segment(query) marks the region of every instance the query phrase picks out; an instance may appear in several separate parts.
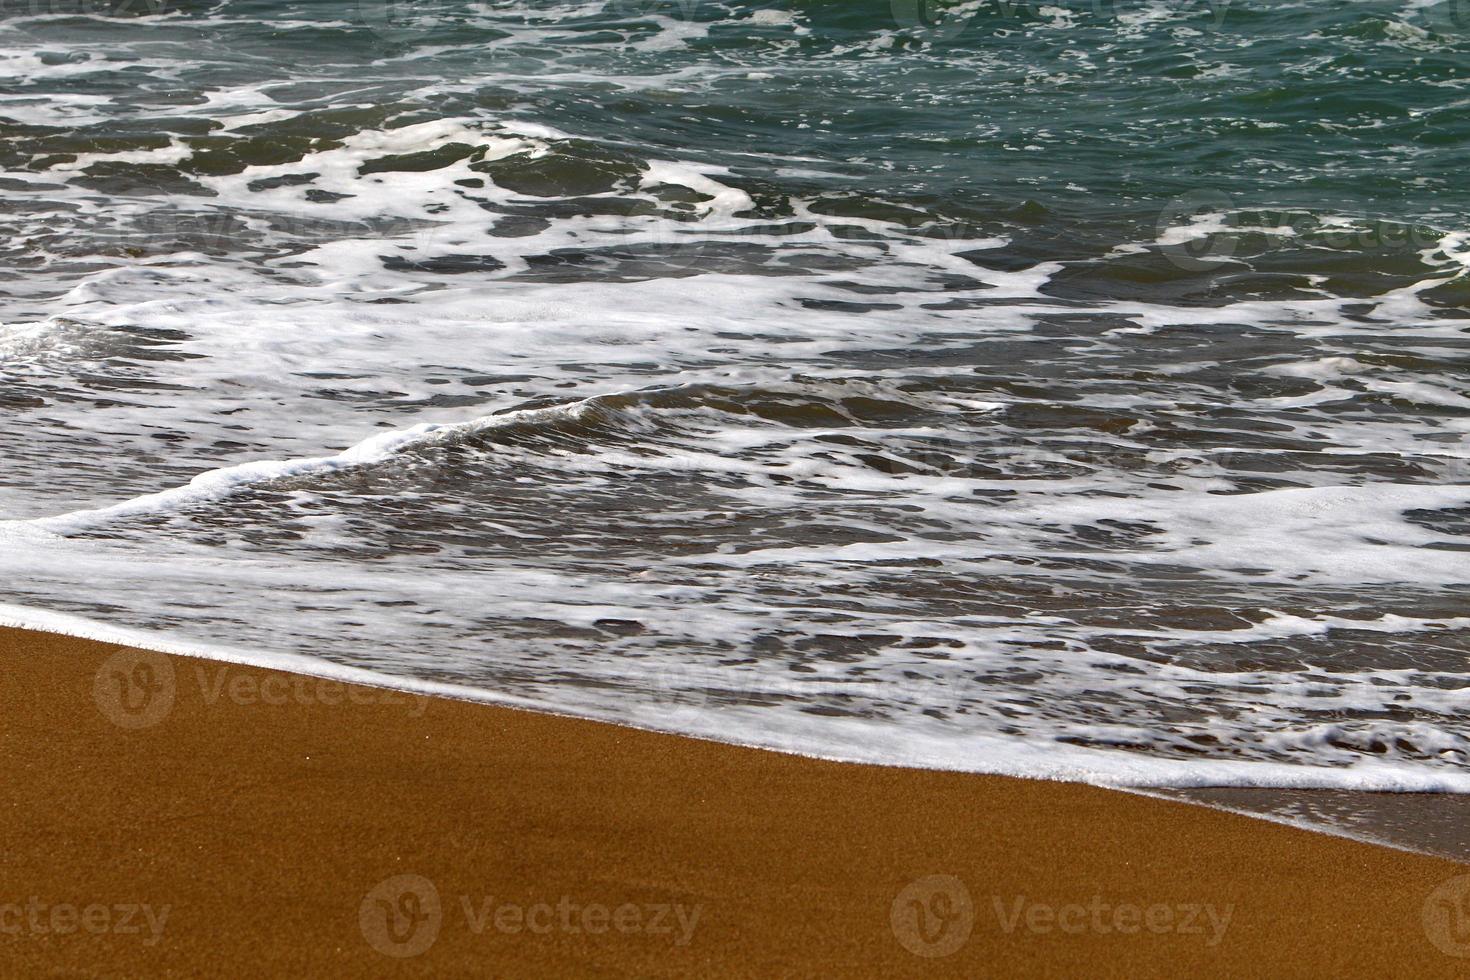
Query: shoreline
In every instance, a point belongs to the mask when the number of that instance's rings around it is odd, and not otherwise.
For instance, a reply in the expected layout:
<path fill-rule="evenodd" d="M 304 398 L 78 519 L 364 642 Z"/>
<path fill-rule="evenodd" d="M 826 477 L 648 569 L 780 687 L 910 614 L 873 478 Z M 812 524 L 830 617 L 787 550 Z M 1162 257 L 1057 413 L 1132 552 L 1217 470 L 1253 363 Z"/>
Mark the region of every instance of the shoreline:
<path fill-rule="evenodd" d="M 1445 859 L 1380 847 L 1196 805 L 1079 784 L 832 762 L 568 718 L 8 628 L 0 630 L 0 706 L 9 778 L 1 782 L 0 968 L 8 975 L 408 974 L 734 975 L 1109 972 L 1130 976 L 1277 969 L 1296 974 L 1371 968 L 1447 976 L 1464 968 L 1452 911 L 1470 909 L 1470 869 Z"/>
<path fill-rule="evenodd" d="M 946 761 L 925 763 L 837 738 L 817 747 L 807 741 L 810 731 L 786 732 L 778 739 L 767 729 L 761 738 L 735 738 L 668 724 L 661 713 L 669 701 L 630 715 L 583 706 L 572 708 L 482 687 L 381 672 L 306 655 L 179 641 L 167 636 L 40 609 L 0 604 L 0 631 L 43 633 L 111 646 L 126 646 L 160 653 L 186 661 L 225 664 L 302 678 L 304 682 L 328 682 L 397 693 L 592 722 L 738 748 L 761 750 L 834 763 L 1078 784 L 1194 802 L 1367 842 L 1445 856 L 1470 863 L 1470 839 L 1449 854 L 1398 840 L 1359 835 L 1329 820 L 1294 820 L 1271 813 L 1256 801 L 1246 804 L 1208 798 L 1214 793 L 1238 794 L 1244 799 L 1256 794 L 1344 794 L 1361 798 L 1464 798 L 1470 818 L 1470 776 L 1446 773 L 1408 777 L 1401 773 L 1367 778 L 1358 770 L 1350 786 L 1333 777 L 1350 770 L 1269 762 L 1177 760 L 1140 755 L 1130 758 L 1124 771 L 1114 765 L 1122 752 L 1054 744 L 1045 753 L 1050 763 L 1009 764 L 976 769 Z M 1262 771 L 1290 774 L 1278 782 L 1260 782 Z M 1211 766 L 1209 781 L 1198 782 L 1198 766 Z M 1176 763 L 1192 767 L 1188 777 L 1180 779 Z M 1238 779 L 1247 770 L 1252 778 Z"/>

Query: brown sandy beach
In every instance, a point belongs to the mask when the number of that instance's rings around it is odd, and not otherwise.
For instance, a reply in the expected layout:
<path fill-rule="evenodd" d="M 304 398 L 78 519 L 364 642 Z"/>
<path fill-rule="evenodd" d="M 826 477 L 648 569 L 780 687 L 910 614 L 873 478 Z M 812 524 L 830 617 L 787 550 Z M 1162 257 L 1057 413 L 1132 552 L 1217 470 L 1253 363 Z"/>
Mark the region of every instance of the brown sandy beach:
<path fill-rule="evenodd" d="M 428 699 L 30 632 L 1 631 L 4 775 L 0 798 L 0 976 L 556 976 L 1263 975 L 1461 975 L 1470 965 L 1470 935 L 1456 932 L 1466 866 L 1302 831 L 1222 812 L 1083 786 L 830 763 L 468 703 Z"/>

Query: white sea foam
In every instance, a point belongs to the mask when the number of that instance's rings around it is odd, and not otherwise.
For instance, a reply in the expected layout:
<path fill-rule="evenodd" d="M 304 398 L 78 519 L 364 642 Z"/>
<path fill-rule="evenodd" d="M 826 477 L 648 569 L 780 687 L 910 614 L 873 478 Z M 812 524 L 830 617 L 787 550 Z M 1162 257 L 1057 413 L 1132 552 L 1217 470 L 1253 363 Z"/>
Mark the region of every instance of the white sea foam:
<path fill-rule="evenodd" d="M 934 171 L 896 172 L 896 161 L 847 147 L 816 91 L 842 91 L 857 64 L 901 80 L 906 111 L 944 105 L 936 79 L 910 69 L 946 53 L 921 27 L 829 42 L 808 27 L 821 13 L 764 12 L 715 24 L 658 15 L 607 23 L 602 3 L 526 9 L 479 4 L 468 22 L 493 29 L 472 42 L 436 28 L 427 44 L 383 24 L 350 64 L 268 76 L 190 31 L 248 29 L 222 13 L 117 28 L 146 46 L 121 52 L 60 32 L 22 42 L 0 25 L 0 62 L 68 89 L 2 97 L 0 112 L 24 126 L 94 125 L 145 111 L 84 93 L 123 74 L 190 89 L 193 100 L 145 108 L 150 127 L 174 137 L 68 153 L 17 143 L 32 169 L 7 175 L 6 235 L 28 264 L 0 296 L 1 523 L 6 622 L 351 680 L 572 714 L 831 758 L 1132 785 L 1241 785 L 1468 792 L 1464 592 L 1470 403 L 1457 370 L 1466 323 L 1435 294 L 1465 273 L 1465 231 L 1444 226 L 1374 295 L 1333 295 L 1328 275 L 1284 277 L 1233 241 L 1222 276 L 1197 282 L 1186 303 L 1128 283 L 1191 282 L 1179 252 L 1217 236 L 1311 250 L 1314 225 L 1231 198 L 1074 259 L 1036 255 L 1034 236 L 1060 216 L 991 214 Z M 544 113 L 625 99 L 677 108 L 696 94 L 723 131 L 709 146 L 686 147 Z M 1120 17 L 1117 39 L 1023 85 L 1078 86 L 1144 31 L 1195 29 L 1165 3 Z M 1015 136 L 982 119 L 963 139 L 995 140 L 1019 159 L 1072 151 L 1048 119 Z M 788 141 L 745 132 L 730 108 L 753 86 L 776 102 Z M 1366 217 L 1318 212 L 1315 227 L 1353 236 L 1372 232 Z M 1221 85 L 1241 70 L 1189 49 L 1181 60 Z M 807 78 L 788 69 L 795 44 L 812 46 Z M 1054 10 L 1028 29 L 1053 35 L 1069 20 Z M 1094 288 L 1110 262 L 1143 267 Z"/>
<path fill-rule="evenodd" d="M 403 450 L 439 439 L 472 433 L 489 427 L 545 421 L 560 417 L 576 418 L 581 408 L 575 404 L 547 409 L 514 412 L 457 423 L 437 424 L 423 423 L 401 430 L 376 435 L 332 456 L 292 460 L 272 460 L 249 462 L 201 473 L 184 485 L 102 507 L 80 510 L 25 522 L 28 527 L 56 534 L 76 534 L 117 520 L 170 511 L 222 498 L 245 488 L 276 480 L 329 473 L 380 462 Z"/>
<path fill-rule="evenodd" d="M 628 704 L 620 710 L 581 704 L 569 711 L 565 702 L 514 697 L 498 691 L 421 680 L 340 665 L 317 658 L 265 652 L 256 647 L 227 647 L 112 626 L 73 616 L 14 606 L 0 606 L 0 626 L 41 630 L 179 655 L 261 667 L 345 682 L 518 708 L 561 713 L 836 761 L 1004 775 L 1122 787 L 1175 787 L 1222 786 L 1308 789 L 1323 788 L 1380 792 L 1437 792 L 1470 793 L 1470 775 L 1426 771 L 1414 765 L 1366 762 L 1349 769 L 1212 760 L 1169 760 L 975 734 L 957 736 L 909 731 L 897 726 L 842 719 L 805 720 L 799 715 L 774 716 L 768 711 L 721 709 L 688 719 L 674 706 L 675 724 L 670 724 L 669 705 Z"/>

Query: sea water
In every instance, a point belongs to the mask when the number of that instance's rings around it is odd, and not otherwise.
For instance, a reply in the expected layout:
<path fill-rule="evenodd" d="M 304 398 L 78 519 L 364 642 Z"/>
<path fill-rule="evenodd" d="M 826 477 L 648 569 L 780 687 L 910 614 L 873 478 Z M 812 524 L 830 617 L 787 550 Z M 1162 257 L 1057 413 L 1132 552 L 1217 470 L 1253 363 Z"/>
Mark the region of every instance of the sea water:
<path fill-rule="evenodd" d="M 0 0 L 0 570 L 5 621 L 844 759 L 1141 785 L 1470 791 L 1470 289 L 1465 148 L 1470 135 L 1470 17 L 1463 4 L 1366 0 L 1067 3 L 771 0 Z"/>

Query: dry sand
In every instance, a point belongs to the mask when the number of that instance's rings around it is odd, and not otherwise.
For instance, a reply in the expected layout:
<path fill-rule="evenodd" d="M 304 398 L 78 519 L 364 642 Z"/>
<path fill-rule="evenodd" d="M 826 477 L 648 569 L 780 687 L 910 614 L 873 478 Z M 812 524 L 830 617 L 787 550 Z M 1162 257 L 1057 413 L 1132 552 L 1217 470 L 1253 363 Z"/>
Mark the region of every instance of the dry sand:
<path fill-rule="evenodd" d="M 35 976 L 899 976 L 1462 975 L 1470 966 L 1470 935 L 1454 916 L 1470 911 L 1468 867 L 1181 804 L 1077 785 L 837 764 L 456 701 L 433 700 L 36 633 L 0 630 L 4 776 L 0 795 L 0 976 Z"/>

